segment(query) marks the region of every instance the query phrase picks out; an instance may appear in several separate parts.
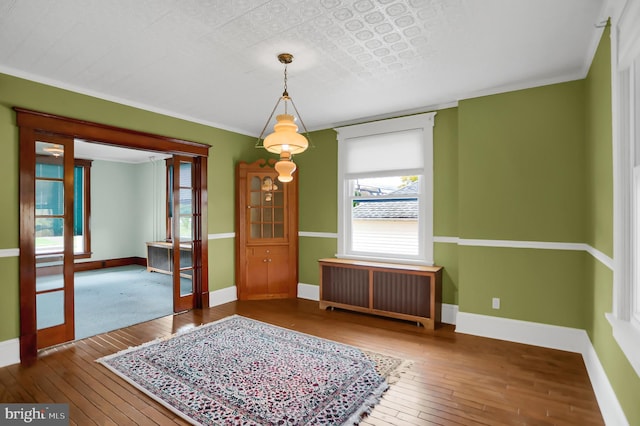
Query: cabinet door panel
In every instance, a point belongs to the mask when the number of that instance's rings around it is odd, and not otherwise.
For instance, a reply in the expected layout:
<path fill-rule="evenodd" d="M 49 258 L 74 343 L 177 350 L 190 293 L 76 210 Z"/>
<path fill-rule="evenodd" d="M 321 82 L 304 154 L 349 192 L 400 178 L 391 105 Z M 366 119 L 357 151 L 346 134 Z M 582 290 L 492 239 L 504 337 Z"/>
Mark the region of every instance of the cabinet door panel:
<path fill-rule="evenodd" d="M 284 297 L 288 294 L 291 280 L 290 275 L 291 277 L 290 261 L 288 253 L 277 252 L 269 254 L 268 262 L 269 268 L 268 272 L 269 278 L 269 294 L 279 295 L 279 297 Z"/>
<path fill-rule="evenodd" d="M 251 295 L 256 296 L 263 295 L 268 293 L 268 264 L 267 259 L 262 250 L 254 249 L 248 249 L 247 252 L 246 287 L 246 291 L 248 298 L 252 298 Z"/>

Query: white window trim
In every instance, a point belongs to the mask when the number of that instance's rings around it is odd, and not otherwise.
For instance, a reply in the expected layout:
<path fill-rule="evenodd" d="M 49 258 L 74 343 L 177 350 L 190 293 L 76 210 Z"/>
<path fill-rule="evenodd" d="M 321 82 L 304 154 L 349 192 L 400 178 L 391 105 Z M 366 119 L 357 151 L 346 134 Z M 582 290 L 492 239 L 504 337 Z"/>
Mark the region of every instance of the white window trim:
<path fill-rule="evenodd" d="M 634 301 L 634 291 L 640 291 L 640 281 L 636 280 L 636 276 L 640 276 L 632 260 L 637 256 L 634 246 L 638 243 L 634 235 L 634 216 L 640 213 L 635 211 L 633 195 L 634 191 L 633 174 L 635 160 L 634 143 L 635 133 L 640 132 L 640 128 L 635 128 L 638 122 L 634 120 L 634 113 L 631 92 L 633 88 L 632 67 L 635 59 L 636 64 L 640 64 L 640 28 L 637 24 L 640 20 L 640 1 L 620 1 L 612 5 L 611 22 L 612 104 L 614 197 L 614 255 L 613 312 L 606 315 L 613 328 L 613 336 L 638 375 L 640 377 L 640 328 L 633 318 Z"/>
<path fill-rule="evenodd" d="M 334 129 L 338 136 L 338 251 L 335 257 L 363 260 L 410 263 L 430 265 L 434 264 L 433 245 L 433 131 L 435 112 L 421 114 L 342 127 Z M 423 246 L 423 257 L 419 260 L 401 259 L 376 256 L 359 256 L 347 253 L 347 220 L 346 216 L 351 210 L 346 208 L 345 199 L 347 180 L 345 173 L 345 145 L 348 139 L 386 133 L 406 131 L 413 129 L 422 129 L 424 144 L 424 170 L 421 189 L 422 193 L 421 198 L 424 202 L 421 205 L 420 217 Z M 389 155 L 394 155 L 393 147 L 389 146 Z"/>

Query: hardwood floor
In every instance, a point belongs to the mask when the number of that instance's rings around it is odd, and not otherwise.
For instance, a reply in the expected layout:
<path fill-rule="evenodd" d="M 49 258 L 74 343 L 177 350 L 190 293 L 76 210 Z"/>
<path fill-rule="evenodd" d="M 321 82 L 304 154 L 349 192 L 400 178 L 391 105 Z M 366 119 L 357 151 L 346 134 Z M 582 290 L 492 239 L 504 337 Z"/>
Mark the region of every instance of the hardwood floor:
<path fill-rule="evenodd" d="M 94 361 L 99 357 L 198 325 L 236 314 L 366 349 L 413 360 L 415 364 L 385 394 L 381 401 L 361 423 L 366 426 L 397 425 L 604 425 L 581 355 L 455 333 L 453 326 L 446 325 L 431 333 L 406 322 L 343 311 L 320 311 L 317 302 L 292 300 L 235 302 L 209 309 L 192 311 L 171 317 L 166 317 L 49 349 L 43 352 L 36 364 L 28 367 L 14 365 L 0 369 L 0 402 L 70 403 L 71 425 L 121 425 L 188 424 L 173 413 Z"/>

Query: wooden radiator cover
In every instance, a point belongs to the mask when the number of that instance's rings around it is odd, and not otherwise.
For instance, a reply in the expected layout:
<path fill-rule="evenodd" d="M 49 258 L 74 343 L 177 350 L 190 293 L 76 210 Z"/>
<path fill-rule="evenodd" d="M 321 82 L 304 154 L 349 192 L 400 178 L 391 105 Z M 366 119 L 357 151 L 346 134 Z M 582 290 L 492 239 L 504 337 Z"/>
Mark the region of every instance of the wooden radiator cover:
<path fill-rule="evenodd" d="M 441 320 L 441 287 L 442 267 L 434 266 L 405 265 L 376 262 L 369 262 L 330 258 L 319 260 L 320 270 L 320 308 L 335 307 L 419 322 L 427 329 L 433 330 Z"/>

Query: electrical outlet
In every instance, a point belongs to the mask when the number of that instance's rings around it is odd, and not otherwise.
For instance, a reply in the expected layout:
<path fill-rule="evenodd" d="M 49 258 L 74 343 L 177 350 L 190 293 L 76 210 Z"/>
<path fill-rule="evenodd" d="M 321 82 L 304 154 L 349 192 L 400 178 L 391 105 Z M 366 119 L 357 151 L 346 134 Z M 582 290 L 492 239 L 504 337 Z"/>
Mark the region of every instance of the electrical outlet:
<path fill-rule="evenodd" d="M 492 300 L 492 308 L 495 309 L 500 309 L 500 298 L 495 298 L 495 296 Z"/>

